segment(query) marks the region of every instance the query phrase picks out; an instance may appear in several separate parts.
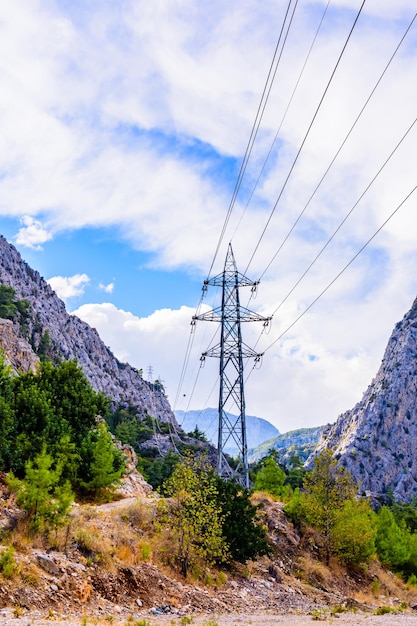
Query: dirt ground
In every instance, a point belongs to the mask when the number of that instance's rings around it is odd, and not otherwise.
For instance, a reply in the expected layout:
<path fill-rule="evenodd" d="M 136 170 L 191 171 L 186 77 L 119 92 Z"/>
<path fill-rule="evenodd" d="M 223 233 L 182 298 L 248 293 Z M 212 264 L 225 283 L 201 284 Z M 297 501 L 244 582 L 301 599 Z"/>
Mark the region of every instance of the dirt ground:
<path fill-rule="evenodd" d="M 195 626 L 311 626 L 318 621 L 324 624 L 337 624 L 337 626 L 417 626 L 417 615 L 403 614 L 370 615 L 347 613 L 337 617 L 330 616 L 319 618 L 309 615 L 273 615 L 269 614 L 239 615 L 234 614 L 220 615 L 193 615 L 189 623 Z M 19 618 L 0 616 L 0 626 L 104 626 L 110 623 L 114 626 L 181 626 L 185 623 L 180 617 L 162 616 L 137 615 L 131 620 L 125 618 L 121 620 L 115 619 L 111 621 L 105 619 L 99 620 L 87 616 L 75 619 L 71 618 L 64 621 L 60 620 L 38 619 L 29 615 Z"/>

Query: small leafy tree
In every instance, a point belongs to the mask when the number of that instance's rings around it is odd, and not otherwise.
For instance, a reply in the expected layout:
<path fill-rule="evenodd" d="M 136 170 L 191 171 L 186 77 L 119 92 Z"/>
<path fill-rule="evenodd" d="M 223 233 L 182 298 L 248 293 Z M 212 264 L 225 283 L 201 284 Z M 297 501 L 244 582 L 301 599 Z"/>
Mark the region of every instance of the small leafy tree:
<path fill-rule="evenodd" d="M 219 560 L 224 560 L 227 552 L 226 545 L 222 532 L 223 519 L 218 504 L 218 493 L 215 476 L 205 457 L 201 456 L 195 457 L 187 456 L 176 466 L 171 476 L 164 484 L 164 492 L 167 498 L 160 501 L 159 510 L 159 525 L 169 538 L 175 563 L 179 565 L 182 574 L 185 578 L 190 568 L 200 562 L 212 563 Z"/>
<path fill-rule="evenodd" d="M 226 481 L 217 476 L 216 481 L 218 494 L 217 499 L 223 518 L 223 535 L 228 547 L 228 557 L 243 564 L 248 560 L 269 553 L 269 547 L 266 537 L 266 532 L 265 528 L 258 519 L 259 506 L 253 505 L 250 500 L 250 490 L 243 487 L 235 481 Z"/>
<path fill-rule="evenodd" d="M 262 467 L 256 475 L 254 486 L 254 491 L 263 491 L 275 496 L 280 496 L 283 492 L 286 475 L 284 471 L 280 468 L 275 459 L 271 457 L 267 457 Z"/>
<path fill-rule="evenodd" d="M 331 450 L 326 449 L 315 458 L 313 471 L 307 474 L 304 480 L 305 496 L 303 504 L 306 521 L 317 529 L 324 535 L 326 562 L 329 565 L 333 534 L 337 518 L 346 501 L 354 499 L 356 492 L 356 486 L 352 477 L 344 468 L 337 465 L 337 461 L 333 459 Z"/>
<path fill-rule="evenodd" d="M 332 551 L 338 558 L 343 563 L 354 566 L 367 561 L 375 554 L 376 516 L 370 506 L 368 501 L 363 499 L 356 500 L 348 499 L 341 508 L 336 511 L 332 536 Z"/>
<path fill-rule="evenodd" d="M 52 457 L 48 454 L 44 445 L 40 454 L 36 456 L 33 462 L 29 460 L 26 465 L 26 471 L 25 478 L 21 481 L 17 479 L 11 474 L 9 478 L 9 484 L 17 493 L 17 502 L 28 514 L 29 523 L 32 530 L 41 531 L 51 528 L 56 530 L 67 521 L 69 508 L 74 500 L 69 481 L 61 482 L 61 474 L 62 468 L 60 463 L 54 464 Z"/>
<path fill-rule="evenodd" d="M 14 550 L 13 546 L 10 546 L 0 554 L 0 571 L 3 577 L 7 579 L 12 578 L 15 574 L 19 572 L 19 568 L 14 558 Z"/>

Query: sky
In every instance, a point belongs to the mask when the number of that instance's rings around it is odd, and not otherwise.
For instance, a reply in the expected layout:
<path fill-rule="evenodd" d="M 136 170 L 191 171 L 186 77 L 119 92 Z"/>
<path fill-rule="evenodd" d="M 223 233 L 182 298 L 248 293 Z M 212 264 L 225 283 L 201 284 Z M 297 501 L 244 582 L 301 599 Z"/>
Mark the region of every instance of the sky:
<path fill-rule="evenodd" d="M 222 272 L 228 246 L 231 242 L 239 272 L 259 283 L 255 299 L 248 288 L 241 287 L 241 303 L 257 313 L 274 318 L 267 331 L 257 323 L 243 324 L 244 341 L 264 356 L 256 367 L 250 358 L 245 364 L 246 412 L 271 421 L 281 432 L 328 423 L 358 402 L 377 371 L 394 324 L 407 312 L 417 294 L 417 252 L 416 183 L 417 23 L 414 0 L 365 0 L 316 0 L 227 0 L 12 0 L 0 0 L 0 231 L 65 301 L 67 309 L 93 326 L 119 359 L 143 370 L 144 378 L 162 380 L 173 409 L 184 410 L 218 406 L 218 359 L 208 357 L 201 368 L 200 355 L 216 342 L 217 323 L 190 323 L 200 304 L 203 281 Z M 210 286 L 198 311 L 203 312 L 219 304 L 220 288 Z M 251 134 L 256 119 L 260 123 L 256 134 Z"/>

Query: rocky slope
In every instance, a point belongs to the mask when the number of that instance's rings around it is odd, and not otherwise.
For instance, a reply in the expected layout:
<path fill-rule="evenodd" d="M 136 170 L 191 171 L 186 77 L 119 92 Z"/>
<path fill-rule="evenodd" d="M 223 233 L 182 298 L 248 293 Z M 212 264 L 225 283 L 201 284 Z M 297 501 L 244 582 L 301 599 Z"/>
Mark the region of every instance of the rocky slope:
<path fill-rule="evenodd" d="M 160 420 L 175 423 L 175 419 L 166 396 L 159 388 L 144 380 L 136 369 L 117 360 L 108 347 L 101 340 L 96 330 L 75 316 L 67 313 L 64 304 L 41 276 L 23 261 L 19 252 L 0 235 L 0 283 L 11 287 L 15 290 L 17 299 L 27 299 L 30 304 L 30 316 L 23 329 L 18 325 L 2 321 L 0 325 L 0 343 L 8 359 L 17 370 L 31 369 L 37 360 L 36 353 L 42 344 L 53 361 L 76 359 L 95 390 L 102 392 L 112 400 L 113 406 L 130 404 L 138 407 L 139 413 L 148 414 Z M 16 341 L 12 339 L 14 334 Z"/>
<path fill-rule="evenodd" d="M 415 588 L 408 588 L 394 575 L 386 572 L 375 562 L 369 563 L 369 569 L 362 571 L 350 571 L 340 566 L 329 568 L 314 558 L 315 545 L 313 540 L 305 542 L 285 516 L 282 503 L 263 500 L 263 521 L 267 529 L 271 550 L 269 555 L 243 565 L 236 564 L 220 578 L 215 568 L 207 569 L 207 583 L 190 578 L 184 581 L 173 568 L 162 564 L 158 556 L 159 544 L 149 538 L 156 501 L 153 494 L 97 506 L 89 504 L 73 507 L 70 526 L 54 539 L 54 549 L 38 542 L 32 546 L 22 533 L 24 521 L 0 478 L 0 529 L 6 525 L 10 541 L 15 547 L 16 571 L 10 579 L 0 577 L 0 623 L 15 623 L 13 618 L 24 617 L 22 624 L 36 623 L 41 617 L 55 623 L 69 621 L 76 624 L 84 623 L 155 624 L 165 615 L 167 624 L 201 623 L 193 615 L 205 614 L 204 625 L 217 623 L 217 615 L 230 615 L 230 624 L 249 624 L 253 621 L 242 616 L 264 615 L 264 624 L 270 624 L 269 615 L 285 615 L 283 623 L 291 623 L 291 615 L 310 614 L 309 619 L 333 620 L 342 610 L 355 611 L 350 624 L 357 624 L 356 610 L 371 612 L 383 604 L 394 610 L 407 605 L 407 614 L 415 614 L 417 599 Z M 151 553 L 141 551 L 141 546 L 149 546 Z M 387 622 L 393 623 L 391 613 Z"/>
<path fill-rule="evenodd" d="M 256 462 L 268 454 L 269 450 L 273 449 L 279 451 L 279 455 L 280 461 L 287 466 L 292 455 L 298 455 L 301 461 L 305 461 L 314 450 L 320 438 L 322 427 L 312 427 L 299 429 L 287 432 L 268 440 L 248 451 L 248 459 L 250 463 Z"/>
<path fill-rule="evenodd" d="M 351 410 L 341 415 L 334 425 L 325 428 L 316 453 L 326 448 L 332 448 L 335 456 L 349 471 L 360 484 L 360 491 L 369 493 L 380 498 L 392 490 L 396 500 L 408 502 L 417 495 L 417 455 L 415 454 L 417 437 L 417 298 L 410 310 L 396 326 L 389 340 L 379 371 L 369 386 L 360 402 Z"/>

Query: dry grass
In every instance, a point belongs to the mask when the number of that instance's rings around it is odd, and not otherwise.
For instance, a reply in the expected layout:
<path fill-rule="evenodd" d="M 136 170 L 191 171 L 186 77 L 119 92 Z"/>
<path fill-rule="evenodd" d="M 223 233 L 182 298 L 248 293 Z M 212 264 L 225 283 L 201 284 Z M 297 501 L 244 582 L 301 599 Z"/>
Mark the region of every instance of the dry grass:
<path fill-rule="evenodd" d="M 40 584 L 42 575 L 40 568 L 36 565 L 31 562 L 22 565 L 20 576 L 23 582 L 27 585 L 31 587 L 36 587 Z"/>
<path fill-rule="evenodd" d="M 270 503 L 274 502 L 278 500 L 278 498 L 275 498 L 270 494 L 266 492 L 261 491 L 257 491 L 252 494 L 252 495 L 250 499 L 252 503 L 252 504 L 257 505 L 266 503 Z"/>
<path fill-rule="evenodd" d="M 31 548 L 45 549 L 49 544 L 48 538 L 44 534 L 36 533 L 30 529 L 27 518 L 23 518 L 18 521 L 17 527 L 10 531 L 9 541 L 17 551 L 24 554 L 28 552 Z"/>
<path fill-rule="evenodd" d="M 138 499 L 135 503 L 129 506 L 123 513 L 122 517 L 137 530 L 143 530 L 141 531 L 149 530 L 150 525 L 153 520 L 154 516 L 154 512 L 150 504 L 142 500 Z"/>
<path fill-rule="evenodd" d="M 297 564 L 296 576 L 303 582 L 310 584 L 314 587 L 323 588 L 330 588 L 334 582 L 336 577 L 333 568 L 328 567 L 324 563 L 313 558 L 307 554 L 306 555 L 298 559 Z"/>
<path fill-rule="evenodd" d="M 69 542 L 75 544 L 86 559 L 99 564 L 107 569 L 111 569 L 118 563 L 130 566 L 135 566 L 141 562 L 153 560 L 153 510 L 146 502 L 139 500 L 134 504 L 122 509 L 118 507 L 113 510 L 100 509 L 96 507 L 86 507 L 76 510 L 71 525 Z"/>

